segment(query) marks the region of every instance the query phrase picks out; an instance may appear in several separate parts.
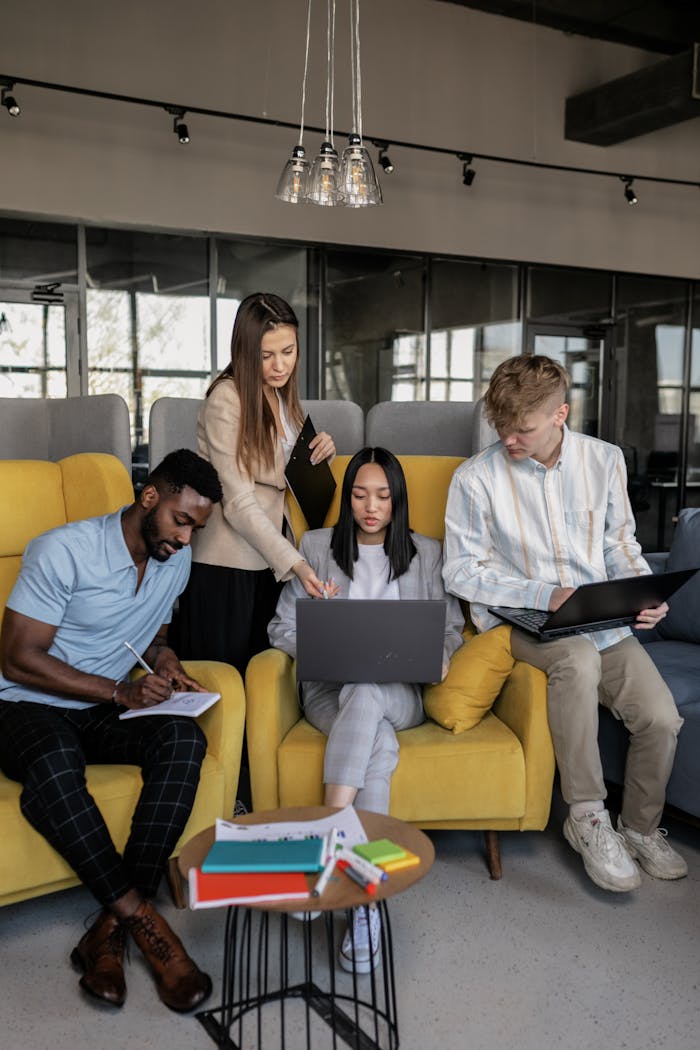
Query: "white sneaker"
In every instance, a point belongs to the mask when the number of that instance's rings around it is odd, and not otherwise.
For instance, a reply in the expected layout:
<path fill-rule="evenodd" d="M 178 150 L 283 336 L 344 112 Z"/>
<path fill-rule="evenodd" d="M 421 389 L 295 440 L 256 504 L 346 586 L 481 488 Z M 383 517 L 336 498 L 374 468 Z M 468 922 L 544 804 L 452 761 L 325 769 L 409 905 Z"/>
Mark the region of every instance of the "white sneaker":
<path fill-rule="evenodd" d="M 359 907 L 353 910 L 352 931 L 348 924 L 339 952 L 339 964 L 346 972 L 366 974 L 377 966 L 381 933 L 381 922 L 379 912 L 375 907 Z"/>
<path fill-rule="evenodd" d="M 624 839 L 629 854 L 636 859 L 640 865 L 647 873 L 656 878 L 670 880 L 683 878 L 688 872 L 687 862 L 666 841 L 668 833 L 666 829 L 657 828 L 651 835 L 645 836 L 623 825 L 622 819 L 618 816 L 617 829 Z"/>
<path fill-rule="evenodd" d="M 641 882 L 639 871 L 627 850 L 624 837 L 613 829 L 608 811 L 604 810 L 587 813 L 582 819 L 578 820 L 568 816 L 563 824 L 563 833 L 569 843 L 582 857 L 585 870 L 594 883 L 604 889 L 616 892 L 626 892 L 637 888 Z"/>

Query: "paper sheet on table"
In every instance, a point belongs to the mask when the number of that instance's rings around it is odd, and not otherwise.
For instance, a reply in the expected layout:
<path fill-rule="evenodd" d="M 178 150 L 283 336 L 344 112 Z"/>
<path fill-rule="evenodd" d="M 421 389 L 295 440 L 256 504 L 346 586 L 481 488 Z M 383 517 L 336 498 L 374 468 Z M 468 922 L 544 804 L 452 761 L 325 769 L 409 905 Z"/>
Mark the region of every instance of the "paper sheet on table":
<path fill-rule="evenodd" d="M 216 841 L 241 841 L 293 839 L 302 839 L 311 836 L 323 837 L 335 827 L 338 833 L 338 841 L 348 848 L 369 841 L 353 805 L 349 805 L 343 809 L 335 813 L 317 820 L 304 821 L 279 822 L 264 824 L 240 824 L 217 818 L 215 835 Z"/>

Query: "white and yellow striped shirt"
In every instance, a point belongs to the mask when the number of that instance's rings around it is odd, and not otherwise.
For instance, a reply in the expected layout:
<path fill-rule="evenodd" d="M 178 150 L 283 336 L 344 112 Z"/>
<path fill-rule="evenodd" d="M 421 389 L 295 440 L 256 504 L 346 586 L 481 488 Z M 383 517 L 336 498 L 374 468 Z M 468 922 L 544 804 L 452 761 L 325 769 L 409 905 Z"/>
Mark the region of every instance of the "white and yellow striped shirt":
<path fill-rule="evenodd" d="M 448 591 L 469 601 L 472 620 L 480 632 L 500 623 L 487 609 L 488 605 L 547 610 L 553 589 L 651 572 L 635 538 L 635 523 L 627 494 L 625 462 L 620 448 L 595 438 L 571 431 L 565 425 L 560 458 L 550 470 L 531 458 L 519 461 L 510 460 L 500 441 L 464 462 L 454 473 L 447 500 L 443 578 Z M 591 633 L 590 637 L 599 649 L 607 648 L 630 633 L 629 627 Z"/>

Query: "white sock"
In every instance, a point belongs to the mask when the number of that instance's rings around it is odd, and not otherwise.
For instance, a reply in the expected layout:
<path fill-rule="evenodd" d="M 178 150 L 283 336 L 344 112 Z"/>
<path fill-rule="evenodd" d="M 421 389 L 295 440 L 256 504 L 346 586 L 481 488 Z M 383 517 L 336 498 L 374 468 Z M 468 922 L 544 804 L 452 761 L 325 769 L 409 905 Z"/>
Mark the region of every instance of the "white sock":
<path fill-rule="evenodd" d="M 574 820 L 581 821 L 587 814 L 601 812 L 605 810 L 605 804 L 603 800 L 578 802 L 570 805 L 570 815 Z"/>

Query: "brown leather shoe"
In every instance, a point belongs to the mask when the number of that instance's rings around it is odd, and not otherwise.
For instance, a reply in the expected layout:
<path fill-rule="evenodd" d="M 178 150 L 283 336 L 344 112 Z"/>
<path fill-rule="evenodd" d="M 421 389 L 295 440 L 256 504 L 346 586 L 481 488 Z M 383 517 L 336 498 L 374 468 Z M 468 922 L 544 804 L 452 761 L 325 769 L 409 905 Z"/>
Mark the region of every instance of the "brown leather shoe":
<path fill-rule="evenodd" d="M 210 995 L 212 988 L 211 978 L 202 972 L 188 955 L 179 939 L 163 917 L 159 915 L 150 901 L 144 901 L 124 923 L 144 956 L 152 971 L 161 1001 L 172 1010 L 183 1012 L 192 1010 Z"/>
<path fill-rule="evenodd" d="M 126 930 L 114 914 L 104 909 L 90 928 L 83 936 L 71 954 L 71 961 L 84 972 L 79 983 L 82 988 L 91 995 L 113 1005 L 121 1007 L 126 999 L 126 986 L 123 968 L 123 963 L 126 940 Z"/>

